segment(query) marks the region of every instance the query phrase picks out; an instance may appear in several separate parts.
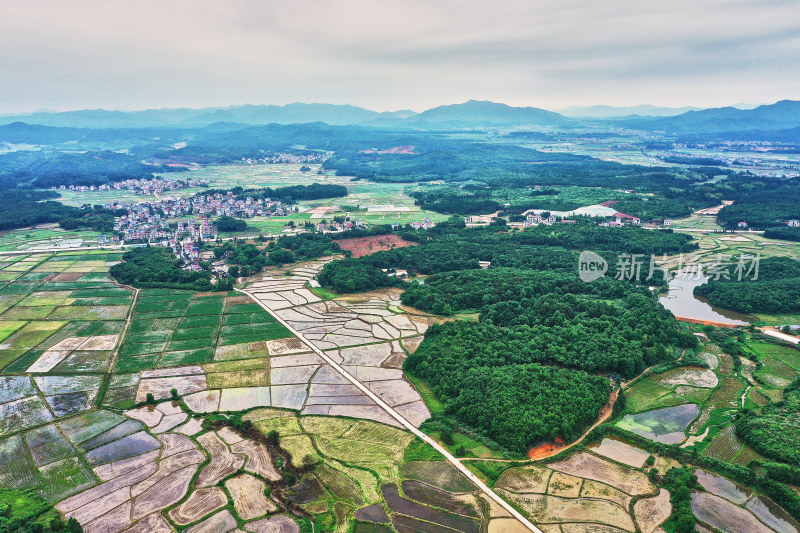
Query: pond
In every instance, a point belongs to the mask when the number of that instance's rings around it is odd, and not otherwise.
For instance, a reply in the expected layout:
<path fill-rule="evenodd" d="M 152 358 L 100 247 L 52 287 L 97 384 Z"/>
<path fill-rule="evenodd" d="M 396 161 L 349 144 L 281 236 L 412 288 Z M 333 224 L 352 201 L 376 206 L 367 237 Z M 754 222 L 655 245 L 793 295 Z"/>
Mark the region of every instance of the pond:
<path fill-rule="evenodd" d="M 679 274 L 669 282 L 669 288 L 667 294 L 659 297 L 659 302 L 677 317 L 736 325 L 747 325 L 753 317 L 709 304 L 705 298 L 694 295 L 694 288 L 708 282 L 708 276 L 698 277 L 694 274 Z"/>
<path fill-rule="evenodd" d="M 625 415 L 622 420 L 618 422 L 617 426 L 625 430 L 630 431 L 654 441 L 666 444 L 676 444 L 681 442 L 686 438 L 685 429 L 699 415 L 699 405 L 690 403 L 634 414 Z"/>

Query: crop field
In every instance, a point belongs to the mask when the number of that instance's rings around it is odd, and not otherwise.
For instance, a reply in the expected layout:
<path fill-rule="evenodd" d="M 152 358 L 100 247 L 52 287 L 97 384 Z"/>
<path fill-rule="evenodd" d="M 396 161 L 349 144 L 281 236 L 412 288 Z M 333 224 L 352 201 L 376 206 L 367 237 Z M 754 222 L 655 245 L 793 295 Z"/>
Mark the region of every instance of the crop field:
<path fill-rule="evenodd" d="M 279 432 L 281 445 L 291 454 L 294 464 L 302 464 L 308 461 L 320 461 L 319 465 L 288 492 L 290 500 L 332 524 L 336 524 L 336 531 L 345 531 L 352 524 L 356 531 L 380 531 L 392 524 L 402 530 L 404 526 L 455 527 L 460 531 L 479 531 L 489 518 L 485 513 L 483 504 L 476 496 L 476 487 L 448 463 L 438 460 L 431 461 L 419 460 L 404 462 L 408 449 L 412 448 L 413 436 L 402 430 L 371 421 L 318 416 L 303 416 L 287 411 L 266 408 L 253 410 L 246 415 L 262 433 Z M 410 455 L 418 457 L 425 455 L 416 452 Z"/>
<path fill-rule="evenodd" d="M 693 257 L 698 256 L 700 262 L 711 262 L 714 256 L 721 254 L 725 256 L 738 256 L 742 254 L 754 255 L 759 253 L 762 258 L 773 257 L 797 257 L 800 253 L 800 244 L 786 241 L 766 238 L 759 234 L 741 233 L 735 235 L 711 233 L 707 234 L 692 232 L 691 234 L 700 248 L 697 252 L 693 252 Z M 697 229 L 714 229 L 709 227 L 703 227 L 701 222 L 701 226 L 697 226 Z M 692 227 L 691 219 L 685 227 Z M 674 225 L 678 226 L 679 222 L 675 221 Z M 703 219 L 714 217 L 699 217 Z"/>
<path fill-rule="evenodd" d="M 666 521 L 670 514 L 669 493 L 652 485 L 641 469 L 616 464 L 588 452 L 576 452 L 567 459 L 548 464 L 532 464 L 505 469 L 493 484 L 496 492 L 512 503 L 545 531 L 557 530 L 561 523 L 563 531 L 625 530 L 653 531 Z M 645 457 L 649 454 L 643 450 L 631 446 L 624 454 L 631 457 L 634 453 Z M 638 502 L 631 508 L 633 496 L 640 496 Z M 478 472 L 485 467 L 477 467 Z"/>
<path fill-rule="evenodd" d="M 130 373 L 145 369 L 207 363 L 216 360 L 241 359 L 266 355 L 265 340 L 285 338 L 290 336 L 289 332 L 261 308 L 250 303 L 243 303 L 237 294 L 207 294 L 182 291 L 153 289 L 141 291 L 134 312 L 130 330 L 121 349 L 115 372 L 120 373 Z"/>
<path fill-rule="evenodd" d="M 68 429 L 85 415 L 92 415 L 125 327 L 134 292 L 115 284 L 106 276 L 110 265 L 120 260 L 121 253 L 100 251 L 71 251 L 52 254 L 23 255 L 0 259 L 2 273 L 10 269 L 16 277 L 8 276 L 0 285 L 0 388 L 0 436 L 22 435 L 36 467 L 45 470 L 41 492 L 52 501 L 81 488 L 93 480 L 84 463 L 75 463 L 73 447 L 52 424 L 61 418 Z"/>
<path fill-rule="evenodd" d="M 34 251 L 38 249 L 59 248 L 69 249 L 81 246 L 96 245 L 99 232 L 84 230 L 65 230 L 54 224 L 42 224 L 33 227 L 17 229 L 0 232 L 0 252 L 9 251 Z"/>
<path fill-rule="evenodd" d="M 674 444 L 685 440 L 685 431 L 689 424 L 699 415 L 699 406 L 695 404 L 684 404 L 675 406 L 657 409 L 637 414 L 626 414 L 617 425 L 621 428 L 665 444 Z"/>
<path fill-rule="evenodd" d="M 0 334 L 4 354 L 0 357 L 0 369 L 6 372 L 22 373 L 45 351 L 67 336 L 82 337 L 117 334 L 121 331 L 132 300 L 132 292 L 113 284 L 107 277 L 108 264 L 120 259 L 120 253 L 69 252 L 46 256 L 40 255 L 14 257 L 12 262 L 0 261 L 3 267 L 2 273 L 12 268 L 19 277 L 0 283 Z M 85 350 L 99 351 L 98 346 L 90 343 Z M 106 352 L 113 350 L 115 345 L 103 347 Z M 92 359 L 91 354 L 83 353 L 83 359 Z M 71 352 L 79 347 L 68 347 Z M 67 353 L 65 359 L 69 359 L 72 353 Z"/>
<path fill-rule="evenodd" d="M 607 457 L 615 461 L 626 464 L 633 467 L 640 468 L 644 466 L 645 462 L 649 455 L 646 451 L 626 443 L 622 441 L 610 438 L 603 438 L 600 444 L 590 449 L 595 453 Z"/>

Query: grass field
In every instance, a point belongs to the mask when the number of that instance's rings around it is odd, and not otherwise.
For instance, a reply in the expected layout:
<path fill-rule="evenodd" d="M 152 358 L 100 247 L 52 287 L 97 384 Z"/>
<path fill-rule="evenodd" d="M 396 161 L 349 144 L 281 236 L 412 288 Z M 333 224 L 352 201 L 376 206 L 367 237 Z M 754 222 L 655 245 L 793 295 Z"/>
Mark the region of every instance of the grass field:
<path fill-rule="evenodd" d="M 99 232 L 84 230 L 64 230 L 54 224 L 44 224 L 33 227 L 17 229 L 0 232 L 0 252 L 7 251 L 16 251 L 33 250 L 37 248 L 74 247 L 82 245 L 96 245 Z"/>

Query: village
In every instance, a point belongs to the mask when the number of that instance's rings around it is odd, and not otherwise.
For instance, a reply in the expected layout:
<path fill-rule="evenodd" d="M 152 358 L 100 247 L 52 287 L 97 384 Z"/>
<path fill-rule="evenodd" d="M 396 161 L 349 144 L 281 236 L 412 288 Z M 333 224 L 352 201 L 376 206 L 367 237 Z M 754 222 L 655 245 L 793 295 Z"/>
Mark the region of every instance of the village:
<path fill-rule="evenodd" d="M 132 192 L 137 195 L 149 196 L 162 194 L 166 191 L 172 191 L 200 187 L 207 187 L 210 182 L 206 179 L 167 180 L 160 178 L 155 178 L 151 179 L 131 179 L 115 182 L 109 184 L 93 185 L 62 185 L 58 187 L 51 187 L 51 190 L 65 190 L 81 192 L 94 191 L 116 191 L 127 190 Z"/>

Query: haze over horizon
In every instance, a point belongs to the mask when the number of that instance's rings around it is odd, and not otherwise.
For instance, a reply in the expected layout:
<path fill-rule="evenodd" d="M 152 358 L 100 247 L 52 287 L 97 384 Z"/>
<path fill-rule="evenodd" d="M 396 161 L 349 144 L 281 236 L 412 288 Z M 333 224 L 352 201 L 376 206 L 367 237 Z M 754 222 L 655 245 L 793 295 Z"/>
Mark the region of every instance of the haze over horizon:
<path fill-rule="evenodd" d="M 418 110 L 475 99 L 554 110 L 600 104 L 618 106 L 717 107 L 745 102 L 756 104 L 800 98 L 800 57 L 793 53 L 800 42 L 794 2 L 776 0 L 692 2 L 681 0 L 656 8 L 628 0 L 600 4 L 582 0 L 555 3 L 517 0 L 498 3 L 445 1 L 434 4 L 415 0 L 406 3 L 334 1 L 321 4 L 305 1 L 263 3 L 244 0 L 223 3 L 179 0 L 165 4 L 149 0 L 124 5 L 88 0 L 65 3 L 49 1 L 0 5 L 0 70 L 4 73 L 0 99 L 0 114 L 47 110 L 104 109 L 134 110 L 169 107 L 224 107 L 246 103 L 280 105 L 298 101 L 356 105 L 377 111 Z"/>

